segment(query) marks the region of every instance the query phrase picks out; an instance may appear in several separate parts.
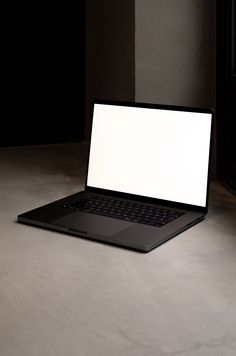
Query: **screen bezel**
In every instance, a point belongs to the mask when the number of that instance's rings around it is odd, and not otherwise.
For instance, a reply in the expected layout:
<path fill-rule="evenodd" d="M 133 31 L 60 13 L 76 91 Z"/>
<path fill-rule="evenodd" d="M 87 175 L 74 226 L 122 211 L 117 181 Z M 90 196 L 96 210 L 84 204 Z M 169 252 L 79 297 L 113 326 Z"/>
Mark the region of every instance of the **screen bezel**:
<path fill-rule="evenodd" d="M 104 195 L 109 195 L 115 197 L 143 202 L 146 203 L 154 204 L 171 207 L 178 209 L 199 211 L 206 214 L 208 210 L 209 186 L 210 159 L 211 157 L 212 135 L 212 125 L 214 109 L 198 108 L 188 107 L 172 105 L 154 104 L 137 102 L 121 101 L 107 100 L 95 99 L 93 103 L 92 112 L 92 117 L 90 129 L 90 140 L 89 145 L 87 166 L 86 175 L 85 186 L 85 190 L 92 193 Z M 93 115 L 95 103 L 96 104 L 112 105 L 121 106 L 136 107 L 154 109 L 159 109 L 177 111 L 193 112 L 211 114 L 212 116 L 210 133 L 210 145 L 209 154 L 208 161 L 209 159 L 207 178 L 206 203 L 205 207 L 188 204 L 172 201 L 132 194 L 109 190 L 93 187 L 87 185 L 88 177 L 88 172 L 89 162 L 91 143 L 91 138 L 93 122 Z"/>

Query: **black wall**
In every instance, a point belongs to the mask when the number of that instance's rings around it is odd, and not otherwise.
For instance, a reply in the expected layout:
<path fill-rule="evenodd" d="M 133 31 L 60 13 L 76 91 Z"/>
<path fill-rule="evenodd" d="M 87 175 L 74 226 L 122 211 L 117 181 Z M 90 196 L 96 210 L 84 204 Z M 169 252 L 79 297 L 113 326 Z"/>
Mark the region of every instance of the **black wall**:
<path fill-rule="evenodd" d="M 11 5 L 8 27 L 7 38 L 8 43 L 5 55 L 7 60 L 6 69 L 9 98 L 8 110 L 1 130 L 0 145 L 17 145 L 65 142 L 73 140 L 79 140 L 84 138 L 84 112 L 85 108 L 84 101 L 85 71 L 85 1 L 69 0 L 65 2 L 48 0 L 36 1 L 25 0 Z"/>
<path fill-rule="evenodd" d="M 236 153 L 236 96 L 235 49 L 236 45 L 235 30 L 235 22 L 236 18 L 235 13 L 235 0 L 226 0 L 222 1 L 218 0 L 217 7 L 217 172 L 218 178 L 234 191 L 236 191 L 236 163 L 235 159 Z"/>

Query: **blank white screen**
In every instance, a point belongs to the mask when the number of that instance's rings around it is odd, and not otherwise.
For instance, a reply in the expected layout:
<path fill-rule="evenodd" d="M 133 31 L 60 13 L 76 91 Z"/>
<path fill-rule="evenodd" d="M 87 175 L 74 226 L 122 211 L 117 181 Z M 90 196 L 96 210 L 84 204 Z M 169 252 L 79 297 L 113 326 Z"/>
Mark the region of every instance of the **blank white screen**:
<path fill-rule="evenodd" d="M 206 207 L 206 199 L 211 121 L 212 114 L 133 107 L 99 104 L 95 104 L 94 111 L 89 162 L 87 185 L 93 187 L 178 202 Z"/>

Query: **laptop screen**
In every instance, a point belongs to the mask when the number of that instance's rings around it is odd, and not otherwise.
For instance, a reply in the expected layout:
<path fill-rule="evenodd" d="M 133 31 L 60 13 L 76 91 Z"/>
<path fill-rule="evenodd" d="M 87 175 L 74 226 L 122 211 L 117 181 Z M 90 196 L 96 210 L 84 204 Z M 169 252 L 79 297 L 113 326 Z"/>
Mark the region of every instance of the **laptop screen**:
<path fill-rule="evenodd" d="M 206 203 L 211 124 L 212 114 L 208 113 L 173 110 L 104 104 L 95 103 L 94 108 L 87 185 L 92 187 L 182 203 L 205 207 Z"/>

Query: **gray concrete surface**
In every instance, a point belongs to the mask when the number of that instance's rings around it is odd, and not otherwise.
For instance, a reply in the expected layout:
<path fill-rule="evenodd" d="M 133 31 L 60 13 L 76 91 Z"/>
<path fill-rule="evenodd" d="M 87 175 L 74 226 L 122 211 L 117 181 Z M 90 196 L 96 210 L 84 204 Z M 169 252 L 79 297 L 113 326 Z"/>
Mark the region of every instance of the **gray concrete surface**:
<path fill-rule="evenodd" d="M 143 254 L 16 223 L 16 215 L 25 211 L 83 189 L 85 170 L 86 144 L 56 146 L 0 149 L 0 283 L 0 356 L 168 356 L 176 355 L 199 356 L 234 356 L 236 352 L 236 199 L 217 183 L 211 183 L 210 210 L 206 220 L 147 254 Z"/>

